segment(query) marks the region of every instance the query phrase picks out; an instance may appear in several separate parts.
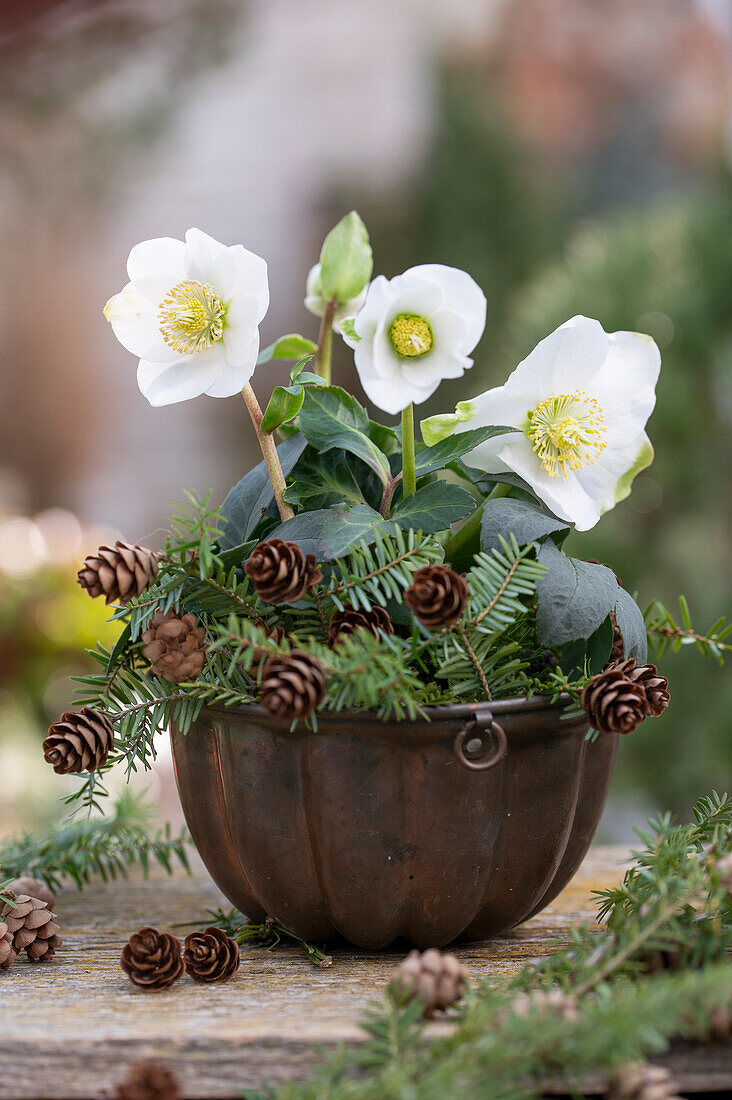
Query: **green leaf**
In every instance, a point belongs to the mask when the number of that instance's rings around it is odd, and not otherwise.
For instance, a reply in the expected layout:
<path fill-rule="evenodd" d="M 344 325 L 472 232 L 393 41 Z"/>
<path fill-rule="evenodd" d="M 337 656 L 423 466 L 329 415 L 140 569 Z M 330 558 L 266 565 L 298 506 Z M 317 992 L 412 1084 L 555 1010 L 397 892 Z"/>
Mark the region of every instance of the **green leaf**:
<path fill-rule="evenodd" d="M 223 503 L 220 514 L 227 520 L 220 542 L 221 550 L 229 550 L 245 542 L 274 500 L 274 494 L 265 463 L 262 461 L 232 488 Z M 307 442 L 304 436 L 298 433 L 284 441 L 277 449 L 284 475 L 288 475 L 304 450 Z"/>
<path fill-rule="evenodd" d="M 558 518 L 531 502 L 504 497 L 486 501 L 481 526 L 481 542 L 484 550 L 490 550 L 501 545 L 499 539 L 513 533 L 519 545 L 523 546 L 558 532 L 567 534 L 574 525 Z"/>
<path fill-rule="evenodd" d="M 277 538 L 297 543 L 305 554 L 313 554 L 322 558 L 323 554 L 320 549 L 321 535 L 324 523 L 330 514 L 331 509 L 320 509 L 308 512 L 304 512 L 278 525 L 268 534 L 268 538 Z"/>
<path fill-rule="evenodd" d="M 623 588 L 619 586 L 615 608 L 616 619 L 618 627 L 623 637 L 626 658 L 634 658 L 639 665 L 646 663 L 648 651 L 648 641 L 645 623 L 641 610 L 630 594 Z"/>
<path fill-rule="evenodd" d="M 373 259 L 367 229 L 356 211 L 351 211 L 327 235 L 321 251 L 321 285 L 323 298 L 327 300 L 335 297 L 339 303 L 344 303 L 358 296 L 370 280 L 373 267 Z"/>
<path fill-rule="evenodd" d="M 353 545 L 362 543 L 369 544 L 375 540 L 377 532 L 390 533 L 393 529 L 393 524 L 387 521 L 377 512 L 364 503 L 351 508 L 341 505 L 337 505 L 331 508 L 322 528 L 320 547 L 321 555 L 328 559 L 341 558 Z"/>
<path fill-rule="evenodd" d="M 549 646 L 556 646 L 575 639 L 589 638 L 616 606 L 619 589 L 615 576 L 609 568 L 571 558 L 562 553 L 550 539 L 542 545 L 538 557 L 539 562 L 547 567 L 548 571 L 538 584 L 537 632 L 540 643 Z"/>
<path fill-rule="evenodd" d="M 419 530 L 426 534 L 445 530 L 472 511 L 475 505 L 472 495 L 456 484 L 443 481 L 436 481 L 426 485 L 402 500 L 395 509 L 392 517 L 402 528 Z"/>
<path fill-rule="evenodd" d="M 293 482 L 286 490 L 284 496 L 288 502 L 307 510 L 327 508 L 334 504 L 343 503 L 350 505 L 364 503 L 364 493 L 355 476 L 348 453 L 341 450 L 322 454 L 309 446 L 292 472 Z M 372 475 L 364 470 L 365 477 L 373 481 Z"/>
<path fill-rule="evenodd" d="M 298 334 L 288 334 L 281 337 L 259 353 L 256 364 L 262 364 L 275 359 L 298 359 L 315 354 L 317 346 L 314 342 Z"/>
<path fill-rule="evenodd" d="M 472 450 L 481 443 L 488 439 L 498 435 L 516 432 L 515 428 L 504 426 L 487 426 L 467 431 L 445 439 L 431 447 L 425 447 L 419 450 L 416 456 L 416 471 L 417 477 L 442 469 L 451 462 Z"/>
<path fill-rule="evenodd" d="M 286 387 L 276 386 L 262 418 L 261 429 L 267 433 L 271 433 L 297 416 L 303 404 L 305 389 L 308 385 L 322 386 L 326 384 L 324 379 L 320 376 L 311 372 L 304 371 L 304 366 L 313 358 L 310 354 L 298 361 L 291 371 L 291 385 Z"/>
<path fill-rule="evenodd" d="M 389 460 L 368 436 L 369 422 L 365 409 L 350 395 L 338 387 L 327 387 L 308 389 L 300 414 L 300 428 L 307 441 L 316 449 L 324 453 L 335 448 L 346 450 L 367 464 L 385 486 L 390 476 Z"/>
<path fill-rule="evenodd" d="M 354 318 L 352 317 L 342 319 L 339 322 L 341 333 L 353 342 L 360 342 L 360 336 L 355 332 Z"/>

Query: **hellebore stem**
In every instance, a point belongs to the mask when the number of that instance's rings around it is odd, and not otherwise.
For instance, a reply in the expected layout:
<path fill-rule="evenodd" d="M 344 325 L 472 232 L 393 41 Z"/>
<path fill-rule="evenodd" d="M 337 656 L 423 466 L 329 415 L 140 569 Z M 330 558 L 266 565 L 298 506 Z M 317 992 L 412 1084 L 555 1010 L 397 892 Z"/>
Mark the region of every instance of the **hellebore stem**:
<path fill-rule="evenodd" d="M 446 559 L 451 560 L 465 547 L 480 529 L 485 504 L 490 500 L 506 496 L 512 487 L 507 484 L 497 483 L 486 499 L 480 503 L 468 517 L 463 525 L 448 541 L 445 548 Z"/>
<path fill-rule="evenodd" d="M 413 404 L 410 403 L 402 412 L 402 460 L 403 482 L 403 496 L 407 497 L 416 491 L 415 445 L 414 422 L 414 415 Z"/>
<path fill-rule="evenodd" d="M 272 435 L 262 431 L 261 426 L 263 415 L 261 408 L 251 385 L 247 383 L 242 391 L 242 396 L 249 412 L 272 486 L 280 516 L 283 522 L 294 517 L 294 511 L 284 499 L 284 494 L 286 487 L 285 479 Z"/>
<path fill-rule="evenodd" d="M 316 358 L 317 373 L 325 380 L 327 385 L 331 385 L 331 367 L 332 355 L 333 323 L 338 300 L 334 297 L 328 301 L 321 321 Z"/>

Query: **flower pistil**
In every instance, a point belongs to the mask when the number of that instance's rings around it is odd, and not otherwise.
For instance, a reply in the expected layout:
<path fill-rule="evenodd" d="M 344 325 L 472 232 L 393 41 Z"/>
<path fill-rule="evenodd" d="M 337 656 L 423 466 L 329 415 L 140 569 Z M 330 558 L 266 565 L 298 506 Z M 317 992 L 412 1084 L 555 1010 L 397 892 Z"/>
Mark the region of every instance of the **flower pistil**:
<path fill-rule="evenodd" d="M 402 313 L 394 318 L 389 329 L 389 335 L 392 345 L 399 356 L 411 358 L 422 356 L 429 352 L 432 348 L 434 340 L 432 329 L 428 321 L 419 315 Z"/>
<path fill-rule="evenodd" d="M 181 354 L 190 354 L 207 349 L 223 338 L 226 308 L 210 284 L 192 280 L 184 280 L 173 287 L 160 304 L 158 316 L 161 334 L 168 345 Z"/>
<path fill-rule="evenodd" d="M 544 469 L 552 476 L 561 474 L 566 478 L 570 471 L 576 471 L 592 464 L 606 447 L 606 430 L 602 408 L 595 399 L 578 390 L 573 393 L 552 396 L 527 412 L 528 424 L 526 434 Z"/>

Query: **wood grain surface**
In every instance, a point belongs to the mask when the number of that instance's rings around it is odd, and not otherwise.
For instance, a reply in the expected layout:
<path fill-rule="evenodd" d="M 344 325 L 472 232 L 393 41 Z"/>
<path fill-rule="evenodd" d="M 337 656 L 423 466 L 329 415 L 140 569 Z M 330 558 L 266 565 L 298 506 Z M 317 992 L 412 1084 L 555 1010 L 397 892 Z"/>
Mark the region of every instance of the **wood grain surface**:
<path fill-rule="evenodd" d="M 130 934 L 145 924 L 184 935 L 175 925 L 205 916 L 205 910 L 227 904 L 197 861 L 190 876 L 180 873 L 169 879 L 157 871 L 149 878 L 94 885 L 80 894 L 72 889 L 61 892 L 56 909 L 65 945 L 51 962 L 42 966 L 19 960 L 7 973 L 0 973 L 0 1091 L 5 1099 L 78 1100 L 108 1096 L 130 1063 L 151 1057 L 175 1069 L 187 1098 L 237 1097 L 241 1090 L 303 1077 L 318 1057 L 317 1049 L 360 1039 L 358 1022 L 369 1000 L 378 995 L 407 948 L 377 955 L 338 947 L 332 951 L 333 966 L 318 970 L 295 948 L 243 949 L 241 969 L 228 984 L 203 986 L 184 976 L 169 992 L 145 993 L 130 985 L 118 965 L 121 949 Z M 476 976 L 506 973 L 553 949 L 572 923 L 594 916 L 591 891 L 620 880 L 626 853 L 621 849 L 595 847 L 571 885 L 544 912 L 510 934 L 485 944 L 456 947 L 455 952 Z M 683 1060 L 689 1088 L 732 1088 L 731 1064 L 725 1050 Z"/>

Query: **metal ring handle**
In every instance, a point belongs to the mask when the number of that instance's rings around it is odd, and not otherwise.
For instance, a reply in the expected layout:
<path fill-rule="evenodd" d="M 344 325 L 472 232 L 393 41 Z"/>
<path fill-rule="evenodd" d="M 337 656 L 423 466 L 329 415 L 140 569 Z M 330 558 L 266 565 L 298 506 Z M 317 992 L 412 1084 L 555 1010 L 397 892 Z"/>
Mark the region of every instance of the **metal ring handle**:
<path fill-rule="evenodd" d="M 505 732 L 498 722 L 493 719 L 492 715 L 488 714 L 479 718 L 475 717 L 460 730 L 456 736 L 453 747 L 456 757 L 462 765 L 470 770 L 480 771 L 492 768 L 503 759 L 507 751 L 507 740 Z M 486 730 L 489 730 L 494 741 L 494 748 L 484 760 L 473 760 L 466 754 L 466 741 L 468 737 L 477 735 L 482 738 Z"/>

